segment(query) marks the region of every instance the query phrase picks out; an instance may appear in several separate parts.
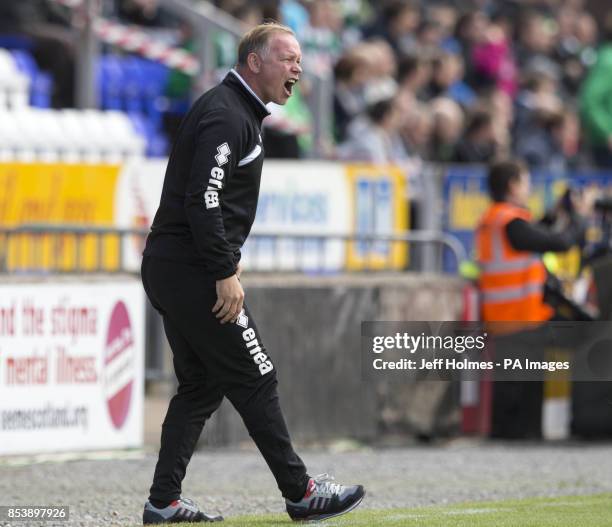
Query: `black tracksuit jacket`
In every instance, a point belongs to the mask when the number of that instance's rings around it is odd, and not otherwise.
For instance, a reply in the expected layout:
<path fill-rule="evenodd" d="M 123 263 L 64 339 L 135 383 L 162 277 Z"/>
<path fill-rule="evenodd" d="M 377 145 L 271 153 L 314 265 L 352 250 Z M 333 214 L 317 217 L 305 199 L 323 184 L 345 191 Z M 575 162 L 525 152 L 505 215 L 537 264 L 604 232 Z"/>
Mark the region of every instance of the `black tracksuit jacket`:
<path fill-rule="evenodd" d="M 144 255 L 201 266 L 212 281 L 226 278 L 234 274 L 240 259 L 240 250 L 249 233 L 254 220 L 257 206 L 264 153 L 260 132 L 262 121 L 269 113 L 263 103 L 233 69 L 221 83 L 201 96 L 194 104 L 181 124 L 167 166 L 160 204 L 147 240 Z"/>

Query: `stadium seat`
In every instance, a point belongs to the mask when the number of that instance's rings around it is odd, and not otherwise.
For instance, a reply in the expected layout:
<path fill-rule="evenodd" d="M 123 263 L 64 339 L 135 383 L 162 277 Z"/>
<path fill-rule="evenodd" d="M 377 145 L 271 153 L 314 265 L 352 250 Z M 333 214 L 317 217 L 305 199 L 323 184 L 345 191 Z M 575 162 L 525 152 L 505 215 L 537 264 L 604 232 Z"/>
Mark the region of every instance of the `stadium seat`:
<path fill-rule="evenodd" d="M 104 110 L 50 110 L 53 85 L 51 75 L 39 69 L 31 54 L 25 49 L 8 50 L 0 48 L 0 160 L 84 162 L 91 163 L 118 163 L 131 157 L 144 155 L 163 156 L 167 153 L 168 142 L 162 130 L 163 95 L 168 73 L 167 67 L 157 63 L 136 57 L 102 56 L 99 62 L 97 74 L 100 104 Z"/>
<path fill-rule="evenodd" d="M 24 107 L 17 109 L 0 108 L 0 160 L 8 161 L 12 160 L 50 162 L 60 161 L 70 163 L 82 162 L 89 163 L 118 163 L 130 158 L 144 156 L 146 149 L 145 141 L 136 131 L 127 116 L 120 112 L 106 112 L 95 110 L 58 110 Z"/>
<path fill-rule="evenodd" d="M 98 77 L 99 103 L 102 108 L 108 110 L 121 110 L 127 113 L 131 122 L 146 142 L 147 155 L 158 156 L 167 154 L 168 142 L 162 130 L 163 116 L 168 107 L 167 99 L 164 94 L 169 73 L 168 68 L 162 64 L 135 56 L 120 56 L 112 54 L 101 56 L 98 66 Z"/>
<path fill-rule="evenodd" d="M 0 49 L 0 106 L 5 107 L 18 108 L 28 106 L 28 96 L 30 83 L 30 79 L 23 73 L 19 70 L 11 53 L 4 49 Z"/>
<path fill-rule="evenodd" d="M 53 83 L 50 74 L 40 71 L 33 77 L 30 95 L 30 103 L 33 107 L 44 108 L 51 108 L 51 99 Z"/>

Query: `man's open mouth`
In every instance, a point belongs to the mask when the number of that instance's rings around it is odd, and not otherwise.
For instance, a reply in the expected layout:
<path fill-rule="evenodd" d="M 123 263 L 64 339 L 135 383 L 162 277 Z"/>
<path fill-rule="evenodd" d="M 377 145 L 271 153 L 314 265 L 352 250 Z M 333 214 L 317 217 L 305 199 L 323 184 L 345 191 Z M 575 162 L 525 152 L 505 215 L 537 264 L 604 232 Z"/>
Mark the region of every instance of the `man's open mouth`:
<path fill-rule="evenodd" d="M 294 85 L 296 84 L 298 80 L 296 79 L 289 79 L 289 80 L 285 82 L 284 87 L 286 92 L 288 96 L 291 96 Z"/>

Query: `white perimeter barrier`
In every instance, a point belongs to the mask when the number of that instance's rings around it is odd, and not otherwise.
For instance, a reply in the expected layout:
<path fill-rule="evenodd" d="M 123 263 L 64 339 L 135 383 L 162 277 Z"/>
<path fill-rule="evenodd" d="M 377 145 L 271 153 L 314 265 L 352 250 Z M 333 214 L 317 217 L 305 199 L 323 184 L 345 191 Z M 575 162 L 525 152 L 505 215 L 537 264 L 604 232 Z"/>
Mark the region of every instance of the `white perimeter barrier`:
<path fill-rule="evenodd" d="M 298 162 L 266 161 L 263 169 L 257 214 L 252 233 L 282 232 L 287 233 L 304 233 L 324 236 L 331 233 L 354 233 L 354 223 L 351 185 L 345 174 L 345 168 L 341 163 L 321 162 Z M 313 241 L 301 247 L 301 254 L 298 261 L 295 248 L 295 240 L 284 239 L 275 247 L 273 238 L 256 240 L 249 239 L 243 248 L 241 261 L 245 269 L 256 270 L 278 269 L 291 270 L 315 268 L 330 271 L 340 270 L 346 263 L 346 252 L 345 243 L 339 240 Z M 167 160 L 143 160 L 125 165 L 118 181 L 118 187 L 115 196 L 115 224 L 121 227 L 149 227 L 159 204 Z M 139 268 L 142 248 L 137 240 L 125 239 L 126 268 L 135 270 Z"/>

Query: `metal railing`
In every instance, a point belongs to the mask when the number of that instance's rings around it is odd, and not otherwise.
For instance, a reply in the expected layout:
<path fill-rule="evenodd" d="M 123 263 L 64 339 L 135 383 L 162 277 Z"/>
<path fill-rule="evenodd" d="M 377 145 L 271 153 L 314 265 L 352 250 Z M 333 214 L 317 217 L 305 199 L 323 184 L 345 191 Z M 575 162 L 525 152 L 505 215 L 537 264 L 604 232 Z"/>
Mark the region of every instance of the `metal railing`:
<path fill-rule="evenodd" d="M 128 237 L 136 237 L 138 243 L 143 244 L 149 229 L 124 228 L 74 225 L 24 224 L 9 228 L 0 228 L 0 273 L 90 273 L 94 272 L 115 273 L 131 272 L 126 265 L 124 241 Z"/>
<path fill-rule="evenodd" d="M 443 272 L 442 249 L 449 250 L 458 265 L 467 258 L 465 250 L 459 239 L 444 232 L 421 230 L 390 234 L 295 233 L 266 232 L 259 230 L 250 235 L 249 239 L 245 245 L 248 249 L 247 253 L 248 269 L 254 271 L 272 271 L 287 270 L 287 265 L 283 263 L 283 259 L 294 262 L 288 270 L 305 271 L 381 271 L 390 270 L 397 271 L 408 270 L 432 272 Z M 328 253 L 333 244 L 341 244 L 343 249 L 357 254 L 348 254 L 340 266 L 333 262 L 330 265 Z M 265 243 L 265 253 L 262 258 L 262 250 L 257 247 Z M 412 250 L 414 245 L 418 245 L 420 250 Z M 277 262 L 269 269 L 269 262 Z M 286 254 L 293 249 L 294 254 Z M 434 251 L 425 250 L 433 247 Z"/>
<path fill-rule="evenodd" d="M 419 263 L 418 252 L 411 251 L 414 258 L 394 258 L 396 254 L 405 255 L 415 245 L 448 249 L 458 264 L 466 259 L 465 249 L 457 238 L 447 233 L 436 231 L 410 231 L 396 234 L 288 233 L 258 231 L 251 234 L 248 241 L 246 254 L 249 270 L 260 272 L 272 272 L 287 271 L 299 272 L 338 271 L 355 270 L 362 271 L 405 270 L 405 261 L 410 261 L 410 269 L 416 271 L 443 272 L 442 250 L 435 251 L 437 258 L 428 257 Z M 139 258 L 148 229 L 71 225 L 25 224 L 9 228 L 0 228 L 0 272 L 37 273 L 137 273 L 140 267 L 133 263 Z M 356 265 L 347 265 L 346 250 L 351 247 L 360 247 Z M 335 247 L 337 257 L 330 265 L 329 252 Z M 126 257 L 126 249 L 132 252 L 129 266 Z"/>
<path fill-rule="evenodd" d="M 68 273 L 117 273 L 138 275 L 141 251 L 148 229 L 71 225 L 26 224 L 9 228 L 0 228 L 0 274 L 17 274 L 56 275 Z M 429 231 L 413 231 L 391 235 L 363 235 L 261 232 L 249 236 L 249 270 L 257 272 L 300 271 L 307 272 L 328 270 L 330 246 L 341 244 L 343 251 L 352 244 L 360 245 L 362 258 L 355 269 L 360 271 L 392 269 L 398 271 L 397 261 L 392 258 L 380 259 L 381 254 L 393 255 L 394 247 L 406 251 L 413 245 L 433 245 L 449 250 L 458 263 L 465 259 L 465 251 L 458 239 L 443 232 Z M 159 314 L 146 302 L 146 362 L 145 377 L 147 381 L 166 381 L 172 378 L 164 366 L 164 355 L 166 343 Z M 281 264 L 288 258 L 286 241 L 294 249 L 292 270 Z M 263 269 L 256 252 L 265 248 Z M 439 271 L 442 270 L 441 250 L 437 252 Z M 346 260 L 340 260 L 344 262 L 339 272 L 350 269 Z M 129 259 L 125 247 L 132 251 Z"/>

